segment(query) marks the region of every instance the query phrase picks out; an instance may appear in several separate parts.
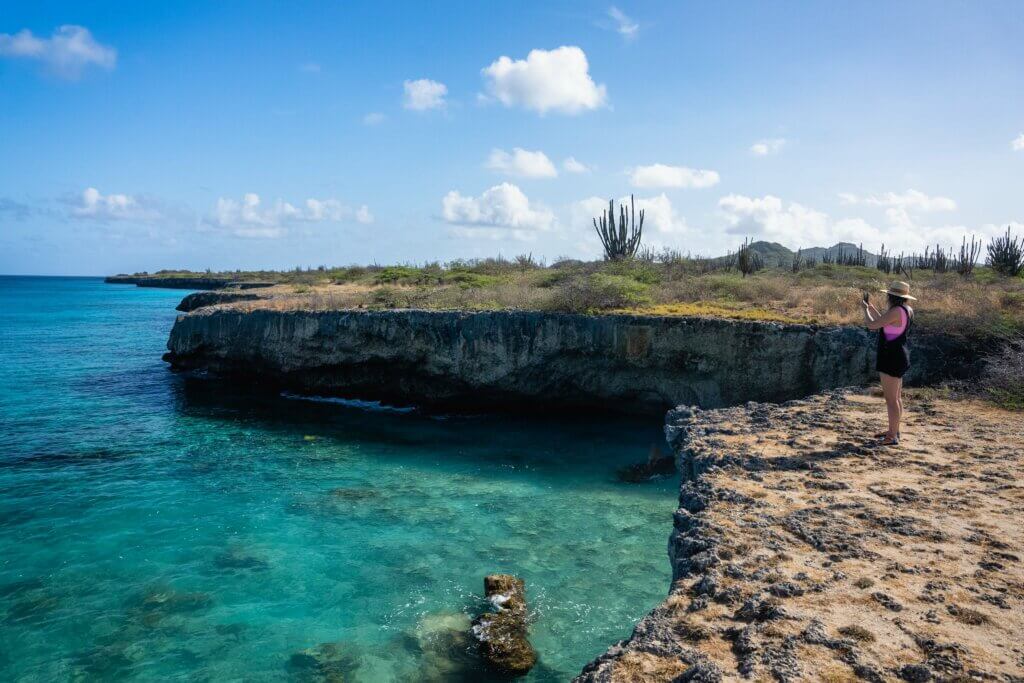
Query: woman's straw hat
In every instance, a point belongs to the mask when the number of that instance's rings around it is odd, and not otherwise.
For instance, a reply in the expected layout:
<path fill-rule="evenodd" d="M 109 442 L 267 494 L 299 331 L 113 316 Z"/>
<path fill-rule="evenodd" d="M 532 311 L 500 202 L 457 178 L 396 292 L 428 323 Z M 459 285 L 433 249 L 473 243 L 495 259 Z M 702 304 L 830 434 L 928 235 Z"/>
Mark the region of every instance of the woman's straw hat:
<path fill-rule="evenodd" d="M 880 290 L 881 292 L 908 300 L 912 300 L 917 301 L 916 297 L 910 296 L 910 287 L 908 283 L 901 281 L 893 281 L 889 286 L 889 288 Z"/>

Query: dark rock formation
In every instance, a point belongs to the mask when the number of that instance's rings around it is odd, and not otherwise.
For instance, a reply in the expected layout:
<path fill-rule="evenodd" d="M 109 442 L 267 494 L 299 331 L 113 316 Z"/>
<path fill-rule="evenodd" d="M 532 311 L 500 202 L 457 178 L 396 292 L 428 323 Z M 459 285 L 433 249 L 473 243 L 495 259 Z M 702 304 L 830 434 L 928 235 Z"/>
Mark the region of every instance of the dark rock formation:
<path fill-rule="evenodd" d="M 344 641 L 334 643 L 323 643 L 314 647 L 305 649 L 292 655 L 287 663 L 286 668 L 293 678 L 302 681 L 330 683 L 342 683 L 346 680 L 350 680 L 352 674 L 359 666 L 359 660 Z"/>
<path fill-rule="evenodd" d="M 135 285 L 139 287 L 178 289 L 213 290 L 234 287 L 240 289 L 248 289 L 270 287 L 275 283 L 267 282 L 237 282 L 227 278 L 203 276 L 191 276 L 165 277 L 145 275 L 116 275 L 105 277 L 104 282 L 110 284 L 116 284 Z"/>
<path fill-rule="evenodd" d="M 659 477 L 672 475 L 676 473 L 674 457 L 664 456 L 656 446 L 652 446 L 647 462 L 634 464 L 621 469 L 617 472 L 617 476 L 620 481 L 631 483 L 639 483 Z"/>
<path fill-rule="evenodd" d="M 525 586 L 523 580 L 511 575 L 496 574 L 486 576 L 484 581 L 486 598 L 495 606 L 496 611 L 483 614 L 474 620 L 472 631 L 479 644 L 479 648 L 482 659 L 493 668 L 504 674 L 515 676 L 526 674 L 536 663 L 536 654 L 528 640 L 527 609 L 525 597 Z"/>
<path fill-rule="evenodd" d="M 255 294 L 236 292 L 214 291 L 199 291 L 185 296 L 175 309 L 184 312 L 190 312 L 197 309 L 213 305 L 245 301 L 257 300 L 262 297 Z"/>
<path fill-rule="evenodd" d="M 165 359 L 178 369 L 202 369 L 250 380 L 270 388 L 286 388 L 301 392 L 466 410 L 596 409 L 656 413 L 678 404 L 718 407 L 750 400 L 779 401 L 800 397 L 828 388 L 861 384 L 873 379 L 874 337 L 860 328 L 834 328 L 715 319 L 622 315 L 595 316 L 536 312 L 366 311 L 298 311 L 201 309 L 178 318 L 172 330 Z M 971 370 L 969 350 L 918 334 L 910 381 L 929 382 Z"/>

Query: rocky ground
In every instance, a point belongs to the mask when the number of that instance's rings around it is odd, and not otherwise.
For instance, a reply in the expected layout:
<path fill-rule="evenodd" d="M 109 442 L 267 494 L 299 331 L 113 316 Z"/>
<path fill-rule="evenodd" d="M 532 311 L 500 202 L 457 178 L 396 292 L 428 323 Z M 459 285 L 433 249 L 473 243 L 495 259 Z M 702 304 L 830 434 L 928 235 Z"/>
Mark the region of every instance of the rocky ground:
<path fill-rule="evenodd" d="M 579 681 L 930 681 L 1024 681 L 1024 418 L 980 402 L 954 399 L 930 390 L 907 396 L 903 444 L 897 448 L 879 447 L 872 435 L 884 427 L 884 404 L 876 394 L 840 392 L 779 405 L 759 404 L 709 411 L 678 409 L 669 414 L 667 431 L 684 478 L 669 549 L 675 578 L 668 599 L 637 625 L 633 636 L 587 666 Z"/>

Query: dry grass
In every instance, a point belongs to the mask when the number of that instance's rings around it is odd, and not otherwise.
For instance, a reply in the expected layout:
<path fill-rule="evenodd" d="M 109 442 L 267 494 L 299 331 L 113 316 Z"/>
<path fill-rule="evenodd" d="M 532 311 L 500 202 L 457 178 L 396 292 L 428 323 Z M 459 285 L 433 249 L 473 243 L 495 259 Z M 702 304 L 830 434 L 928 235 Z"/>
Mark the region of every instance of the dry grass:
<path fill-rule="evenodd" d="M 272 308 L 278 310 L 312 310 L 414 308 L 442 310 L 533 310 L 599 313 L 641 313 L 672 316 L 708 316 L 767 321 L 824 324 L 861 324 L 861 293 L 871 291 L 877 306 L 884 303 L 879 291 L 892 277 L 871 268 L 822 264 L 794 273 L 787 269 L 767 269 L 746 277 L 731 269 L 702 273 L 674 264 L 640 262 L 566 262 L 547 267 L 534 264 L 492 260 L 470 264 L 354 268 L 303 272 L 301 282 L 293 281 L 301 274 L 294 272 L 279 274 L 294 279 L 261 291 L 271 300 L 236 304 L 240 308 Z M 969 338 L 1013 338 L 1024 333 L 1024 279 L 999 277 L 987 268 L 980 268 L 971 276 L 915 270 L 912 290 L 918 298 L 916 323 L 919 328 Z M 259 277 L 271 278 L 274 274 L 260 273 Z"/>

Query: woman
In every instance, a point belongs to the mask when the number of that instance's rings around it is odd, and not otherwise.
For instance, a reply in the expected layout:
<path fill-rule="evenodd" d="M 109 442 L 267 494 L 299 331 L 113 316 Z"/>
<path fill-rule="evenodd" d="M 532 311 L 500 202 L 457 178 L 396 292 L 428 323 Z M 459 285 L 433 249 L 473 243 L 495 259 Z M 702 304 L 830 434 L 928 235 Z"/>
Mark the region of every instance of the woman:
<path fill-rule="evenodd" d="M 870 303 L 868 295 L 864 295 L 863 304 L 865 320 L 869 330 L 878 330 L 877 366 L 887 407 L 888 419 L 888 431 L 884 434 L 883 445 L 898 445 L 900 438 L 900 424 L 903 410 L 901 394 L 903 376 L 910 366 L 910 355 L 906 344 L 914 313 L 906 302 L 917 300 L 910 293 L 909 283 L 897 281 L 881 291 L 888 295 L 888 310 L 882 314 Z"/>

